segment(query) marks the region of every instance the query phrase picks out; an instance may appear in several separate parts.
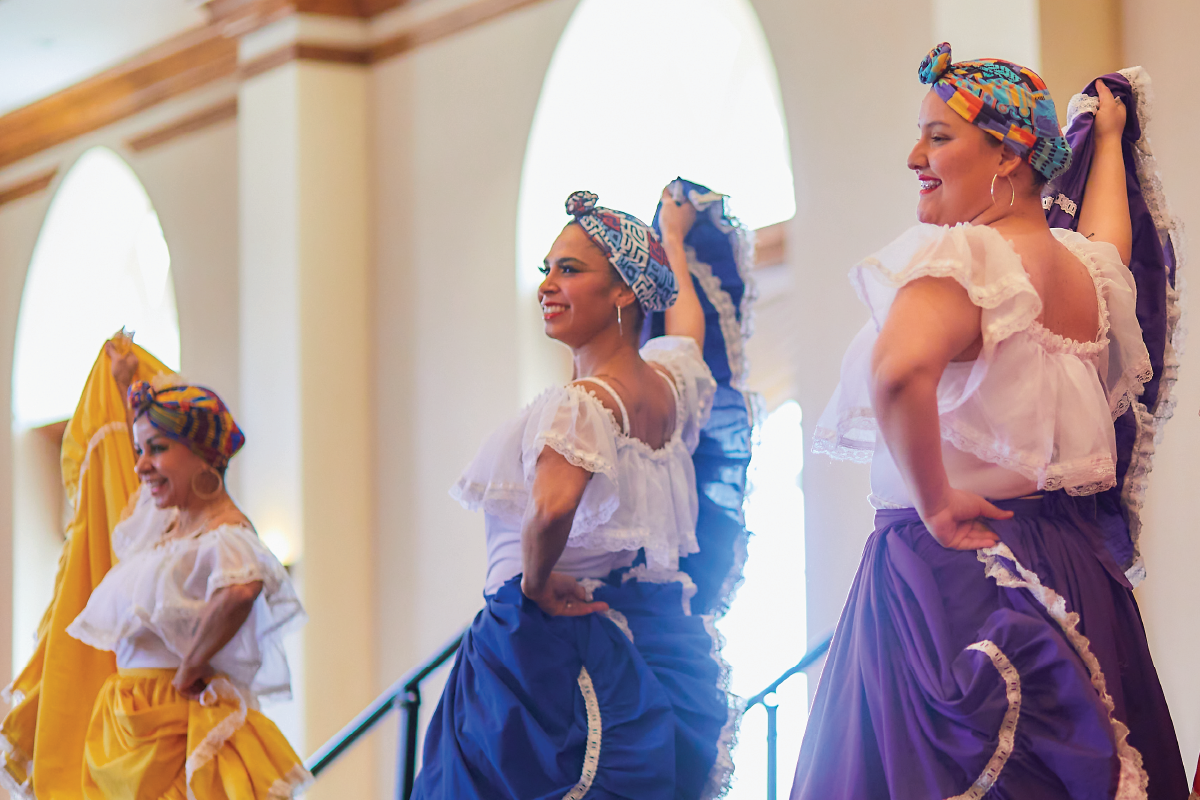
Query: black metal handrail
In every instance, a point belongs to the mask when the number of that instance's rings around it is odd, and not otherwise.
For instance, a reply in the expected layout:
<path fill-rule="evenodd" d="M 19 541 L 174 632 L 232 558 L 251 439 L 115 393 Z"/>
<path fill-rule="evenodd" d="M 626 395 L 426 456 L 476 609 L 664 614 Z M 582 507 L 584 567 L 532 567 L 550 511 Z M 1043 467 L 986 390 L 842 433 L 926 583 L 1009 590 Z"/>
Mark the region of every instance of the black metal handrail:
<path fill-rule="evenodd" d="M 760 692 L 748 699 L 743 710 L 743 715 L 756 705 L 762 704 L 767 714 L 767 800 L 777 800 L 777 705 L 767 701 L 767 698 L 774 694 L 778 687 L 791 677 L 812 667 L 830 648 L 833 636 L 832 631 L 817 644 L 808 650 L 798 663 L 787 670 Z"/>
<path fill-rule="evenodd" d="M 315 778 L 393 710 L 400 711 L 401 734 L 404 743 L 403 757 L 399 760 L 395 796 L 400 800 L 409 800 L 413 790 L 419 734 L 420 687 L 423 681 L 456 653 L 466 632 L 466 627 L 445 644 L 434 656 L 399 679 L 307 760 L 304 765 Z M 787 670 L 762 691 L 747 700 L 743 714 L 756 705 L 762 704 L 768 713 L 768 800 L 776 799 L 776 716 L 777 706 L 767 702 L 767 698 L 790 677 L 809 668 L 827 652 L 832 640 L 832 632 L 806 653 L 797 664 Z"/>
<path fill-rule="evenodd" d="M 456 653 L 466 632 L 465 628 L 450 640 L 431 658 L 402 677 L 397 681 L 307 760 L 305 766 L 313 776 L 317 776 L 393 710 L 399 711 L 401 716 L 401 733 L 404 743 L 404 753 L 398 764 L 396 796 L 400 800 L 408 800 L 411 796 L 414 782 L 419 733 L 420 687 L 422 682 Z"/>

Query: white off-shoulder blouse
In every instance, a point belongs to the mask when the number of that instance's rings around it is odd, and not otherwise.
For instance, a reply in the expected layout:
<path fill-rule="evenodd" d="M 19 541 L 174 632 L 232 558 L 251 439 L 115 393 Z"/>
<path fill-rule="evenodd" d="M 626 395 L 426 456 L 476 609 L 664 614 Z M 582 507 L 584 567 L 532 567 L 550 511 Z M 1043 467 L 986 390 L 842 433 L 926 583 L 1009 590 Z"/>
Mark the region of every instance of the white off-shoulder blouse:
<path fill-rule="evenodd" d="M 816 427 L 814 450 L 840 458 L 877 462 L 872 473 L 872 493 L 882 506 L 913 504 L 885 447 L 881 447 L 869 389 L 871 353 L 899 288 L 921 277 L 951 277 L 965 288 L 972 302 L 981 309 L 982 351 L 974 361 L 950 363 L 938 384 L 938 411 L 943 444 L 995 467 L 996 484 L 1011 484 L 1003 474 L 1023 476 L 1038 490 L 1063 490 L 1076 495 L 1093 494 L 1116 485 L 1116 449 L 1113 422 L 1130 404 L 1153 374 L 1135 311 L 1136 298 L 1134 280 L 1111 244 L 1090 241 L 1078 233 L 1054 228 L 1054 234 L 1088 269 L 1096 291 L 1100 324 L 1095 340 L 1080 343 L 1050 332 L 1039 321 L 1043 306 L 1013 246 L 993 228 L 968 224 L 947 227 L 926 224 L 912 227 L 890 245 L 853 268 L 850 278 L 872 317 L 852 342 L 843 360 L 840 384 Z"/>
<path fill-rule="evenodd" d="M 162 536 L 177 515 L 175 509 L 158 509 L 143 485 L 133 513 L 113 529 L 112 546 L 119 561 L 90 595 L 87 606 L 67 628 L 68 634 L 97 649 L 114 651 L 120 668 L 177 668 L 192 644 L 206 604 L 217 590 L 230 586 L 262 581 L 263 587 L 244 625 L 210 662 L 215 671 L 225 674 L 249 699 L 286 698 L 291 696 L 290 675 L 282 641 L 284 634 L 303 623 L 305 615 L 285 568 L 248 525 L 224 525 L 193 537 L 163 541 Z"/>
<path fill-rule="evenodd" d="M 680 557 L 699 551 L 695 534 L 698 501 L 692 456 L 710 412 L 716 385 L 694 339 L 665 335 L 651 340 L 640 350 L 643 358 L 667 368 L 676 400 L 676 423 L 671 438 L 658 450 L 627 434 L 627 423 L 619 421 L 588 388 L 589 381 L 548 389 L 487 440 L 450 492 L 468 510 L 483 510 L 489 560 L 484 592 L 491 593 L 522 571 L 521 530 L 539 455 L 548 446 L 572 463 L 593 473 L 578 505 L 566 549 L 555 569 L 578 578 L 603 577 L 616 568 L 630 565 L 637 551 L 644 548 L 648 577 L 676 575 Z"/>

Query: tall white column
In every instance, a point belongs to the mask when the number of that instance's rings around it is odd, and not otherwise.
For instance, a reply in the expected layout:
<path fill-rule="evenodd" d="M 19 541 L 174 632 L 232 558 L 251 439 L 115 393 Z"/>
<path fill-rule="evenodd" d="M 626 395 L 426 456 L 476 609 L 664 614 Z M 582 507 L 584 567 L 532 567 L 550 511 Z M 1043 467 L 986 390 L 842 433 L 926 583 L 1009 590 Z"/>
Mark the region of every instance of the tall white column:
<path fill-rule="evenodd" d="M 371 510 L 373 505 L 369 320 L 369 223 L 367 161 L 368 73 L 359 66 L 293 61 L 246 80 L 239 92 L 241 367 L 241 406 L 247 441 L 241 475 L 246 511 L 262 533 L 279 532 L 292 538 L 302 551 L 294 571 L 310 620 L 292 649 L 297 688 L 295 705 L 278 715 L 303 757 L 309 755 L 373 699 L 373 689 Z M 372 748 L 358 746 L 319 781 L 308 796 L 315 798 L 368 798 L 375 795 Z"/>

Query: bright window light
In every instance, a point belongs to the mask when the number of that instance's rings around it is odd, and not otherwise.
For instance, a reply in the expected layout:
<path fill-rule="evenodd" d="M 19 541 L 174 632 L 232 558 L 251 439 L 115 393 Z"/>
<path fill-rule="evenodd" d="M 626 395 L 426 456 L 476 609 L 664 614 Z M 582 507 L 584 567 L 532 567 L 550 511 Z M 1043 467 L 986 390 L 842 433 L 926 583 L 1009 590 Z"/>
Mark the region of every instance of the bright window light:
<path fill-rule="evenodd" d="M 791 400 L 774 410 L 761 425 L 749 472 L 750 489 L 745 508 L 747 526 L 751 531 L 744 580 L 728 613 L 717 625 L 726 641 L 723 653 L 731 668 L 731 691 L 744 698 L 758 693 L 803 656 L 806 644 L 804 500 L 799 481 L 804 455 L 801 408 Z M 787 796 L 806 722 L 808 705 L 806 676 L 798 673 L 782 685 L 777 693 L 779 797 Z M 766 712 L 758 706 L 744 716 L 734 756 L 736 767 L 730 800 L 758 800 L 766 795 Z"/>
<path fill-rule="evenodd" d="M 108 148 L 98 147 L 84 152 L 64 179 L 50 207 L 35 248 L 22 297 L 16 341 L 13 389 L 13 423 L 19 430 L 71 417 L 90 369 L 104 341 L 123 327 L 135 333 L 135 341 L 173 369 L 179 369 L 180 343 L 169 251 L 157 216 L 142 185 L 128 165 Z"/>
<path fill-rule="evenodd" d="M 523 292 L 531 292 L 542 278 L 536 269 L 566 221 L 563 203 L 572 191 L 584 189 L 598 193 L 601 205 L 621 209 L 649 222 L 664 184 L 680 175 L 732 196 L 736 211 L 747 226 L 756 228 L 787 220 L 796 213 L 787 133 L 774 65 L 761 28 L 748 0 L 583 0 L 575 11 L 557 47 L 546 76 L 529 139 L 521 186 L 518 231 L 518 279 Z"/>

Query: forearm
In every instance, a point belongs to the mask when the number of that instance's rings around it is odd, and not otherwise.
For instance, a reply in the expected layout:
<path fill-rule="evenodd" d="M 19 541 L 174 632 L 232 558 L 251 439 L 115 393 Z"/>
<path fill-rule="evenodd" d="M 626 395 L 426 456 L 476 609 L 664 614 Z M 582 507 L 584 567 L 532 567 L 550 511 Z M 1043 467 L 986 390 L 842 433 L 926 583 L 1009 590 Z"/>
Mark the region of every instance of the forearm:
<path fill-rule="evenodd" d="M 190 669 L 207 665 L 216 654 L 232 639 L 245 623 L 262 588 L 261 581 L 224 588 L 217 591 L 205 607 L 199 627 L 190 647 L 183 659 L 183 668 Z"/>
<path fill-rule="evenodd" d="M 1109 242 L 1116 247 L 1124 264 L 1129 262 L 1132 244 L 1132 234 L 1121 137 L 1109 135 L 1096 137 L 1093 160 L 1089 172 L 1080 213 L 1078 229 L 1080 233 L 1094 240 Z"/>
<path fill-rule="evenodd" d="M 574 508 L 568 513 L 531 513 L 526 516 L 522 531 L 523 589 L 528 595 L 539 595 L 545 587 L 547 579 L 564 552 L 568 540 L 574 517 Z"/>
<path fill-rule="evenodd" d="M 923 517 L 939 508 L 945 501 L 949 484 L 942 457 L 940 426 L 937 410 L 937 379 L 930 375 L 918 373 L 899 381 L 875 382 L 872 387 L 875 415 L 885 443 L 913 497 L 917 510 Z"/>
<path fill-rule="evenodd" d="M 681 239 L 667 238 L 664 243 L 670 265 L 676 280 L 678 294 L 674 304 L 665 311 L 665 330 L 668 335 L 685 336 L 692 337 L 703 351 L 705 332 L 705 316 L 688 267 L 685 247 Z"/>

